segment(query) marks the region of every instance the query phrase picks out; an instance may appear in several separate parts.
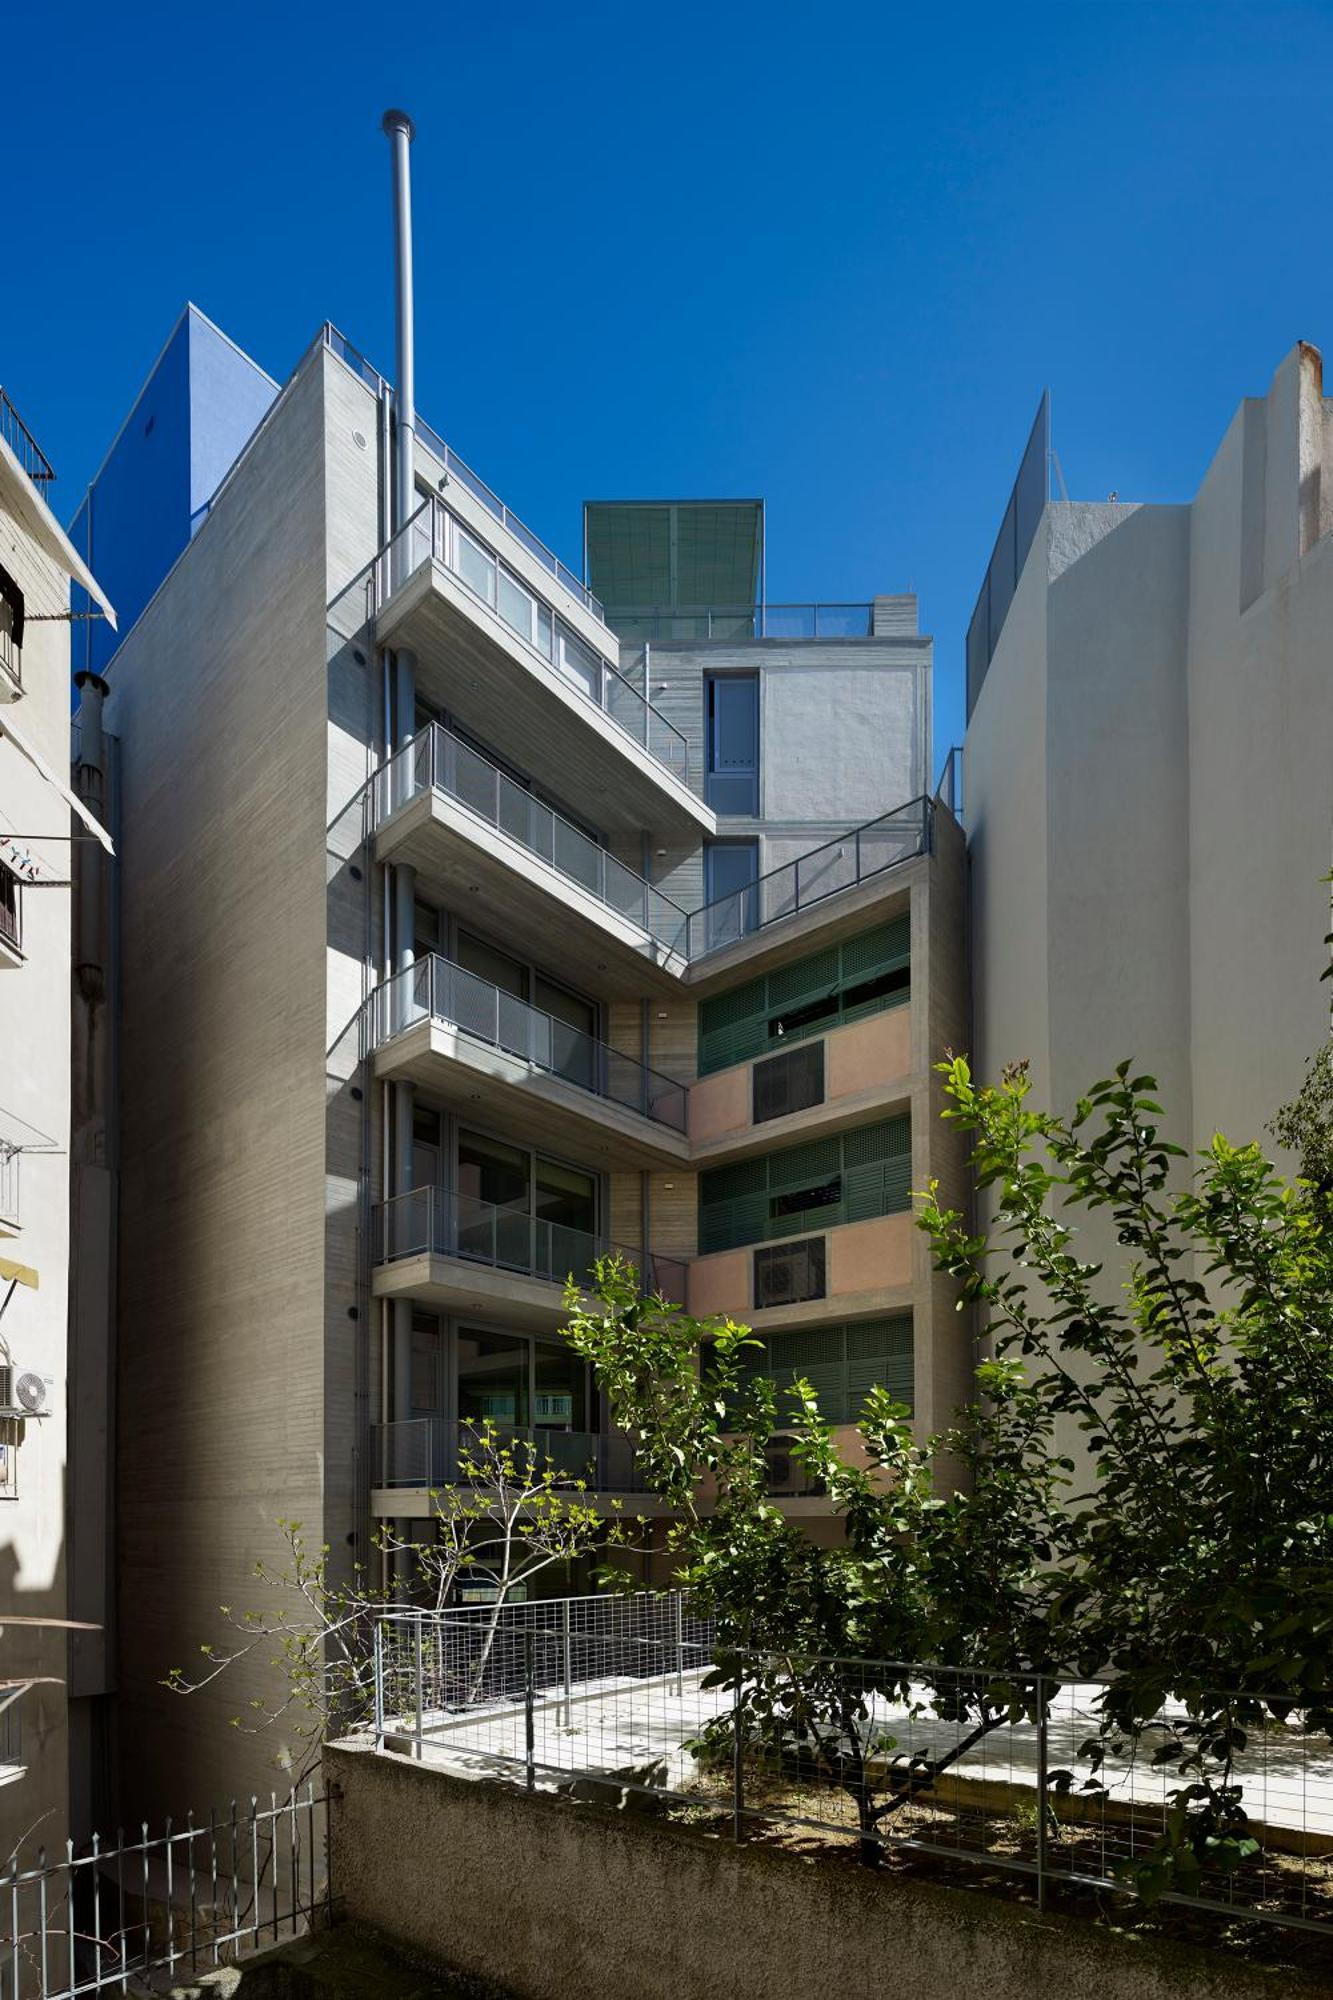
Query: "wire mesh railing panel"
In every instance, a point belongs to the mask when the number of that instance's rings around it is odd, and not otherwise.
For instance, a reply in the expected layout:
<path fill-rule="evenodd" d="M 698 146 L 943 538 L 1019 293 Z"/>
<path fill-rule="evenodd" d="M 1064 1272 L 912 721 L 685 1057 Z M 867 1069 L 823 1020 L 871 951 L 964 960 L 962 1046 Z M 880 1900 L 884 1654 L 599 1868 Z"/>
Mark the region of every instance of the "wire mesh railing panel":
<path fill-rule="evenodd" d="M 83 1994 L 159 1991 L 302 1932 L 333 1908 L 322 1819 L 327 1800 L 310 1784 L 279 1800 L 239 1802 L 182 1825 L 168 1821 L 160 1834 L 119 1832 L 113 1841 L 97 1836 L 79 1853 L 70 1842 L 61 1856 L 15 1854 L 0 1884 L 8 1930 L 0 1944 L 0 1987 L 7 2000 L 71 2000 Z"/>

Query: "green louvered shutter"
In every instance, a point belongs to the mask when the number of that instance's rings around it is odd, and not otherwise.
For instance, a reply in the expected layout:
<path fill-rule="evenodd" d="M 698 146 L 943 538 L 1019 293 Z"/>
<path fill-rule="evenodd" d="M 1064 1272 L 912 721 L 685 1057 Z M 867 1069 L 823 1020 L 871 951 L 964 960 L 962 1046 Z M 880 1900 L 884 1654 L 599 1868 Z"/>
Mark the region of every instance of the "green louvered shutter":
<path fill-rule="evenodd" d="M 829 1422 L 845 1422 L 847 1399 L 843 1327 L 835 1326 L 773 1334 L 768 1341 L 768 1371 L 779 1391 L 779 1411 L 789 1415 L 791 1406 L 783 1393 L 799 1378 L 809 1379 L 816 1392 L 822 1416 Z"/>
<path fill-rule="evenodd" d="M 841 1173 L 841 1150 L 839 1138 L 810 1142 L 767 1156 L 769 1206 L 766 1233 L 772 1237 L 783 1237 L 834 1226 L 843 1219 L 843 1204 L 821 1204 L 810 1209 L 774 1214 L 775 1197 L 826 1185 L 838 1179 Z"/>
<path fill-rule="evenodd" d="M 852 1421 L 858 1417 L 872 1388 L 881 1385 L 899 1402 L 914 1407 L 913 1331 L 910 1314 L 851 1324 L 846 1329 L 848 1394 Z"/>
<path fill-rule="evenodd" d="M 902 1116 L 851 1132 L 844 1136 L 844 1213 L 847 1221 L 863 1220 L 901 1211 L 910 1206 L 911 1162 L 911 1133 L 909 1117 Z"/>
<path fill-rule="evenodd" d="M 739 1246 L 762 1240 L 767 1232 L 768 1203 L 766 1161 L 762 1158 L 702 1172 L 698 1180 L 700 1254 Z"/>
<path fill-rule="evenodd" d="M 842 989 L 855 989 L 885 974 L 906 969 L 910 964 L 910 918 L 905 914 L 848 941 L 842 946 L 839 984 Z M 910 995 L 910 988 L 906 984 L 892 993 L 850 1003 L 844 1001 L 841 1018 L 847 1023 L 864 1018 L 906 1001 Z"/>
<path fill-rule="evenodd" d="M 702 1002 L 699 1007 L 698 1022 L 699 1033 L 698 1072 L 702 1076 L 766 1051 L 768 1046 L 766 992 L 766 982 L 761 976 L 730 992 Z"/>

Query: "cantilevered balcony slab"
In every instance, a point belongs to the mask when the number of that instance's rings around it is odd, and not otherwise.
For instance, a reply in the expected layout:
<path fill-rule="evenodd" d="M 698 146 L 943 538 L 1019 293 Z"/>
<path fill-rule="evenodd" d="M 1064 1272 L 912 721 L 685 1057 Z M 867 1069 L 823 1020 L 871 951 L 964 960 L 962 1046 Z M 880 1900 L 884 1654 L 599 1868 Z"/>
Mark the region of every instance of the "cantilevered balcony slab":
<path fill-rule="evenodd" d="M 433 520 L 405 530 L 401 548 L 391 546 L 382 561 L 383 587 L 375 634 L 382 645 L 413 651 L 421 694 L 445 707 L 463 728 L 487 741 L 503 718 L 505 752 L 540 785 L 560 796 L 596 800 L 598 822 L 610 832 L 638 833 L 643 829 L 692 839 L 716 830 L 715 815 L 690 788 L 685 740 L 609 662 L 591 649 L 436 502 Z"/>
<path fill-rule="evenodd" d="M 469 894 L 506 929 L 513 925 L 537 958 L 559 964 L 577 984 L 610 997 L 635 999 L 676 988 L 685 968 L 686 913 L 578 828 L 440 725 L 431 725 L 389 763 L 377 781 L 373 797 L 376 859 L 412 865 L 422 888 L 440 902 L 467 910 Z"/>
<path fill-rule="evenodd" d="M 367 1014 L 377 1076 L 414 1083 L 430 1098 L 531 1146 L 546 1146 L 601 1167 L 677 1167 L 688 1160 L 685 1087 L 504 992 L 437 955 L 421 960 L 376 991 Z"/>

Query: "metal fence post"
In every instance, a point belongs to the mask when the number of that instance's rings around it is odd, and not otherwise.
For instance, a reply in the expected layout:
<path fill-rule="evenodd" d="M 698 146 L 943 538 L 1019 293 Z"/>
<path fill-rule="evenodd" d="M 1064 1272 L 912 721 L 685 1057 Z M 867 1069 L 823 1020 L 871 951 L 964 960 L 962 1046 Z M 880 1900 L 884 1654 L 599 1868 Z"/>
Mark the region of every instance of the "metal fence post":
<path fill-rule="evenodd" d="M 377 1620 L 374 1627 L 373 1658 L 374 1736 L 376 1750 L 383 1750 L 384 1744 L 383 1626 L 382 1621 Z"/>
<path fill-rule="evenodd" d="M 1037 1821 L 1036 1844 L 1037 1902 L 1039 1911 L 1045 1911 L 1046 1898 L 1047 1820 L 1048 1808 L 1048 1734 L 1044 1679 L 1038 1675 L 1036 1683 L 1037 1715 Z"/>
<path fill-rule="evenodd" d="M 678 1699 L 683 1699 L 684 1640 L 683 1633 L 683 1599 L 682 1594 L 679 1589 L 674 1594 L 674 1608 L 676 1663 L 676 1693 Z"/>
<path fill-rule="evenodd" d="M 535 1791 L 535 1730 L 534 1701 L 535 1681 L 534 1658 L 534 1634 L 529 1628 L 524 1635 L 524 1672 L 525 1684 L 524 1695 L 525 1717 L 525 1773 L 526 1789 L 530 1792 Z"/>
<path fill-rule="evenodd" d="M 422 1760 L 423 1746 L 424 1672 L 423 1667 L 423 1614 L 417 1610 L 415 1622 L 415 1756 L 418 1762 Z"/>
<path fill-rule="evenodd" d="M 564 1690 L 564 1725 L 567 1729 L 572 1727 L 572 1672 L 571 1649 L 571 1610 L 570 1601 L 567 1596 L 563 1602 L 563 1668 Z"/>
<path fill-rule="evenodd" d="M 743 1839 L 743 1817 L 744 1801 L 743 1778 L 743 1739 L 741 1691 L 738 1687 L 733 1712 L 733 1839 L 738 1845 Z"/>

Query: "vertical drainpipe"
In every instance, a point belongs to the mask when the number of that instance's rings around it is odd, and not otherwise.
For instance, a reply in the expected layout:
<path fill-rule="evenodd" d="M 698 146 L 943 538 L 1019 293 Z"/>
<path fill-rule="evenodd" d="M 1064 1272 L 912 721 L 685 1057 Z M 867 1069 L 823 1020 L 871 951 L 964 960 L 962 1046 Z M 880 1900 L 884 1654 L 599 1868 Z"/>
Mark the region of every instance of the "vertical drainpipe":
<path fill-rule="evenodd" d="M 406 111 L 389 109 L 381 122 L 391 146 L 395 263 L 396 349 L 395 419 L 393 445 L 391 590 L 403 581 L 411 568 L 405 528 L 415 506 L 415 392 L 410 150 L 415 128 Z M 406 974 L 414 959 L 415 871 L 402 865 L 394 867 L 391 901 L 394 973 Z M 396 1299 L 393 1309 L 392 1419 L 402 1421 L 411 1415 L 411 1302 Z M 399 648 L 390 679 L 392 699 L 391 751 L 401 751 L 414 734 L 416 663 L 413 653 Z M 414 1091 L 410 1082 L 394 1086 L 394 1141 L 391 1156 L 393 1194 L 411 1192 Z M 404 799 L 410 782 L 409 758 L 403 757 L 400 768 Z"/>

